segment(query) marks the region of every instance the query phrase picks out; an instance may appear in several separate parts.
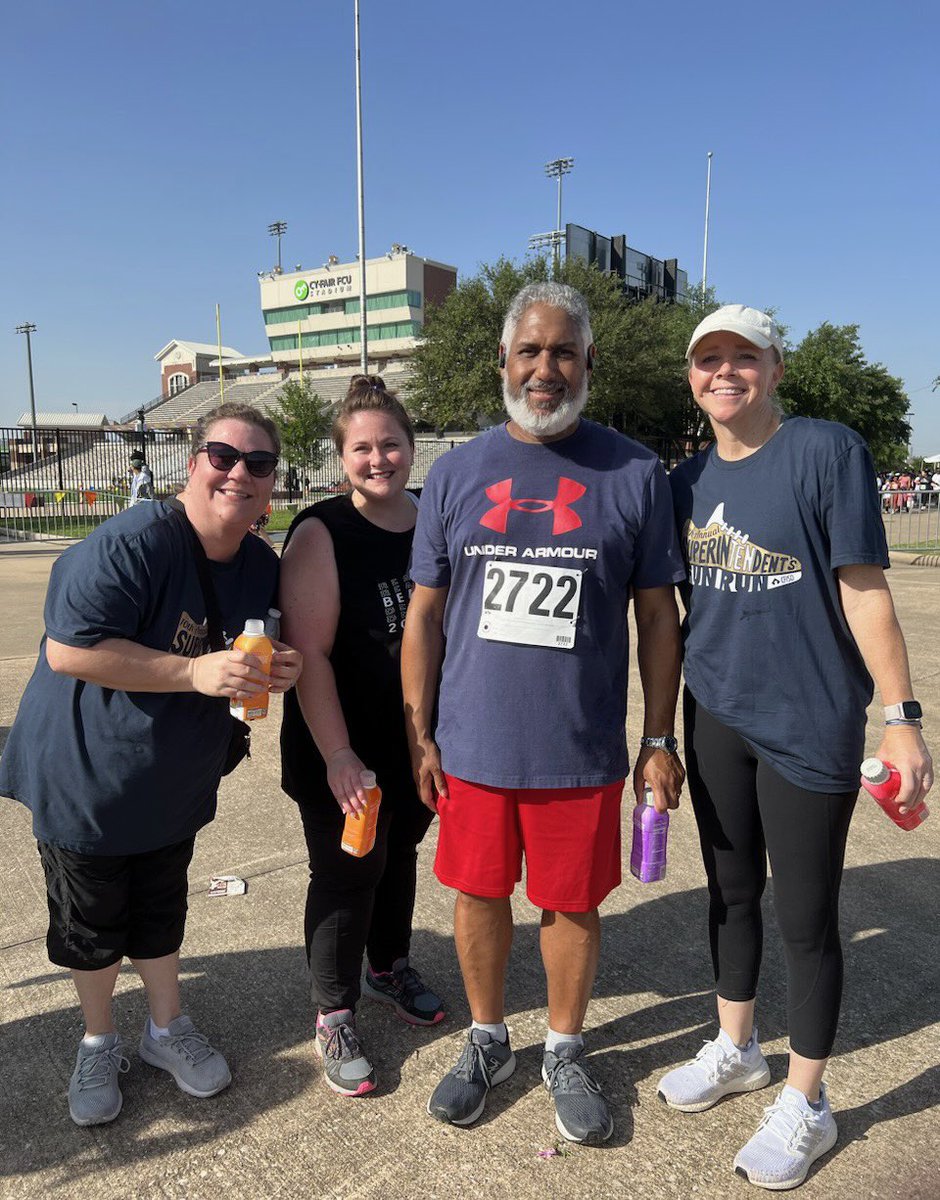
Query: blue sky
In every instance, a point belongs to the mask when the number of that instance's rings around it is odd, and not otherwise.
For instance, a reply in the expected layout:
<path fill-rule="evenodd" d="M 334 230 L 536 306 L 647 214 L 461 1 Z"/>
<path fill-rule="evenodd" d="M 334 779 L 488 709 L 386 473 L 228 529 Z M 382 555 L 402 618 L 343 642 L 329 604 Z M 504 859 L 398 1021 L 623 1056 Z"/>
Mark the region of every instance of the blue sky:
<path fill-rule="evenodd" d="M 775 307 L 794 341 L 822 321 L 859 324 L 866 356 L 902 378 L 913 405 L 913 453 L 940 453 L 938 310 L 938 148 L 940 15 L 929 3 L 796 2 L 780 7 L 732 4 L 518 1 L 362 0 L 367 256 L 377 256 L 396 241 L 467 272 L 502 255 L 522 259 L 529 235 L 554 226 L 555 189 L 542 172 L 546 160 L 572 154 L 575 170 L 565 181 L 564 218 L 613 235 L 658 258 L 677 256 L 693 282 L 701 278 L 706 153 L 714 152 L 708 277 L 722 301 Z M 0 231 L 4 280 L 0 303 L 0 424 L 12 424 L 28 406 L 25 343 L 13 327 L 31 320 L 38 409 L 100 409 L 117 418 L 160 391 L 155 353 L 172 337 L 215 341 L 215 303 L 221 303 L 224 341 L 248 354 L 266 351 L 256 274 L 276 261 L 267 224 L 286 219 L 283 265 L 319 266 L 331 252 L 348 261 L 357 251 L 352 0 L 228 1 L 38 0 L 5 8 L 0 80 L 4 133 Z"/>

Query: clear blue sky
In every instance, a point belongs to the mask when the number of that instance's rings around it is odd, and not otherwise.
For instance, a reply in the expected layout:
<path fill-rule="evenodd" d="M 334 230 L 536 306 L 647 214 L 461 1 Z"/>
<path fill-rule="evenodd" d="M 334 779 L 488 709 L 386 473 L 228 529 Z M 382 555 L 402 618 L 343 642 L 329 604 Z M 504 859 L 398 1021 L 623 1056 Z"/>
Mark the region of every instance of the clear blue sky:
<path fill-rule="evenodd" d="M 822 321 L 859 324 L 866 356 L 902 378 L 912 403 L 915 453 L 940 453 L 938 311 L 938 148 L 940 15 L 931 3 L 795 1 L 785 7 L 714 3 L 624 4 L 622 0 L 446 2 L 362 0 L 368 257 L 397 242 L 468 272 L 500 255 L 523 258 L 529 235 L 554 226 L 555 189 L 542 172 L 547 160 L 572 154 L 576 167 L 565 183 L 564 218 L 614 235 L 659 258 L 677 256 L 693 282 L 701 278 L 706 152 L 714 151 L 708 276 L 723 301 L 775 307 L 794 341 Z M 286 219 L 283 263 L 318 267 L 331 252 L 348 261 L 356 250 L 352 0 L 200 1 L 40 0 L 5 8 L 0 65 L 4 135 L 0 218 L 4 283 L 0 296 L 0 424 L 12 424 L 28 405 L 25 346 L 14 325 L 33 320 L 34 375 L 39 409 L 99 408 L 115 418 L 159 393 L 156 352 L 173 337 L 213 342 L 215 302 L 222 304 L 223 341 L 249 354 L 266 351 L 256 274 L 276 261 L 268 223 Z"/>

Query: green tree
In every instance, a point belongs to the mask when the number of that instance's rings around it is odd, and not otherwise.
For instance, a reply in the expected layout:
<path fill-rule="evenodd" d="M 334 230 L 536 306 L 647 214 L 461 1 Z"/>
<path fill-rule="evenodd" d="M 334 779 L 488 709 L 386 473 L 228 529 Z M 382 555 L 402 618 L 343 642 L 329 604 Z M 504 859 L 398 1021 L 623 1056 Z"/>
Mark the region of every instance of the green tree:
<path fill-rule="evenodd" d="M 836 326 L 824 321 L 818 328 L 809 332 L 798 346 L 787 353 L 785 374 L 777 392 L 787 413 L 841 422 L 857 431 L 867 441 L 877 468 L 895 469 L 905 463 L 911 428 L 906 418 L 910 403 L 901 380 L 890 375 L 883 364 L 867 362 L 860 344 L 857 325 Z"/>
<path fill-rule="evenodd" d="M 291 380 L 285 384 L 278 394 L 279 408 L 267 407 L 267 414 L 277 426 L 282 442 L 282 453 L 291 464 L 298 466 L 302 464 L 309 470 L 315 470 L 321 465 L 323 453 L 321 439 L 328 437 L 331 421 L 331 407 L 313 391 L 308 381 L 300 382 Z"/>
<path fill-rule="evenodd" d="M 688 437 L 698 432 L 698 413 L 690 397 L 684 361 L 685 347 L 694 325 L 715 305 L 710 293 L 702 304 L 666 305 L 652 300 L 636 305 L 628 301 L 617 278 L 573 260 L 563 265 L 558 278 L 581 291 L 588 301 L 598 353 L 586 414 L 594 419 L 680 455 Z M 519 266 L 505 259 L 480 267 L 475 276 L 462 280 L 442 304 L 429 311 L 423 339 L 415 355 L 413 380 L 408 397 L 416 417 L 438 429 L 474 429 L 503 415 L 502 386 L 497 364 L 497 348 L 504 317 L 512 297 L 524 284 L 549 278 L 549 260 L 537 257 Z"/>

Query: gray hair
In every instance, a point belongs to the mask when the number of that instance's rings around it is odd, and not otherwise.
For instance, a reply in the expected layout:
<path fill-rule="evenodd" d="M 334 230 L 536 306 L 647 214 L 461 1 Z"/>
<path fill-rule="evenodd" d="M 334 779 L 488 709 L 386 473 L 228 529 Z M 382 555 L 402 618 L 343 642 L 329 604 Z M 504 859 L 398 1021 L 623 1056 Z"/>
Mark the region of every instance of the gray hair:
<path fill-rule="evenodd" d="M 567 313 L 578 327 L 582 337 L 585 352 L 594 343 L 587 301 L 581 293 L 568 285 L 550 281 L 532 283 L 524 287 L 513 297 L 505 318 L 500 341 L 508 352 L 520 319 L 527 309 L 536 304 L 541 304 L 560 309 Z"/>

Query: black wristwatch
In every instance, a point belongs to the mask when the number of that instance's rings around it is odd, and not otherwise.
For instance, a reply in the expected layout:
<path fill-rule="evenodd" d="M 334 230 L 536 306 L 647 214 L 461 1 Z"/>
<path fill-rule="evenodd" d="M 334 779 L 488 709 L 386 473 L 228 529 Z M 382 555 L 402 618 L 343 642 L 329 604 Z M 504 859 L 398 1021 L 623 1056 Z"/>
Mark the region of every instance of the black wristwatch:
<path fill-rule="evenodd" d="M 896 720 L 903 721 L 921 721 L 923 716 L 921 704 L 915 700 L 909 700 L 884 707 L 884 717 L 886 721 Z"/>
<path fill-rule="evenodd" d="M 676 754 L 678 750 L 678 741 L 673 735 L 664 735 L 663 736 L 653 737 L 643 736 L 640 740 L 641 747 L 647 747 L 651 748 L 662 749 L 671 754 Z"/>

